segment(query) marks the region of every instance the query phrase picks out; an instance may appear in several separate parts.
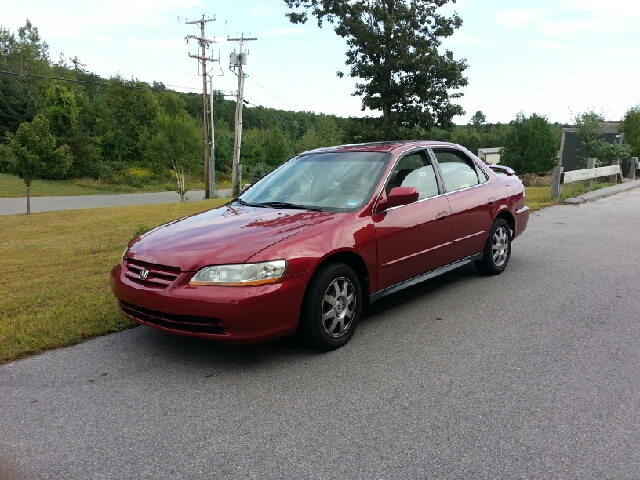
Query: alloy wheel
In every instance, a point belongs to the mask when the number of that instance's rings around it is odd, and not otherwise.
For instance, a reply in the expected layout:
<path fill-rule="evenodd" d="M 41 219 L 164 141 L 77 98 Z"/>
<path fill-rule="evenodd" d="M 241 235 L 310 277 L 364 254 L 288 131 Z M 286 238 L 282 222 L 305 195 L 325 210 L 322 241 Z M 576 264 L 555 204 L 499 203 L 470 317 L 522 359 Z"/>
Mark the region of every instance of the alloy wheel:
<path fill-rule="evenodd" d="M 357 304 L 355 288 L 349 279 L 344 277 L 334 278 L 325 291 L 322 302 L 322 322 L 325 332 L 330 336 L 335 338 L 343 335 L 347 332 L 351 325 L 355 315 Z"/>
<path fill-rule="evenodd" d="M 500 226 L 494 233 L 492 240 L 492 253 L 493 261 L 496 267 L 500 267 L 504 264 L 508 257 L 509 241 L 508 233 L 505 227 Z"/>

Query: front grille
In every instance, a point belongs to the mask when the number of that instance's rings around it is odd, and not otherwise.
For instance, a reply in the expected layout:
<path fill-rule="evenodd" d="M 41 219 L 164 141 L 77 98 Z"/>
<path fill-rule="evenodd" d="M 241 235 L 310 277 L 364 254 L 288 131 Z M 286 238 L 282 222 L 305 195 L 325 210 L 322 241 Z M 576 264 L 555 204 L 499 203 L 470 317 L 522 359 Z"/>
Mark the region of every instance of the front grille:
<path fill-rule="evenodd" d="M 140 322 L 182 332 L 194 333 L 223 334 L 224 330 L 220 323 L 219 319 L 211 317 L 205 317 L 169 314 L 140 307 L 124 302 L 120 301 L 119 305 L 125 315 Z"/>
<path fill-rule="evenodd" d="M 124 263 L 125 271 L 125 276 L 131 281 L 146 288 L 156 290 L 161 290 L 166 288 L 172 284 L 181 272 L 179 268 L 152 264 L 130 259 L 126 259 Z M 144 271 L 148 272 L 146 279 L 142 281 L 141 274 Z"/>

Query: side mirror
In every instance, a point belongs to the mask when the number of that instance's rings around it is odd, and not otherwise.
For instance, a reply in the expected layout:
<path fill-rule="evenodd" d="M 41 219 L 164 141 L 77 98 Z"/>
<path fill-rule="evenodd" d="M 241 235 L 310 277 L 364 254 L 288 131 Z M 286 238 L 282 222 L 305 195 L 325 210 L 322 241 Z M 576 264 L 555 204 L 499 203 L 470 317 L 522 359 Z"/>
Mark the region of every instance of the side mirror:
<path fill-rule="evenodd" d="M 419 197 L 419 193 L 415 187 L 395 187 L 390 192 L 386 199 L 379 202 L 376 210 L 379 211 L 387 210 L 391 208 L 416 202 Z"/>
<path fill-rule="evenodd" d="M 245 184 L 242 188 L 242 192 L 244 192 L 248 190 L 252 185 L 253 184 Z"/>

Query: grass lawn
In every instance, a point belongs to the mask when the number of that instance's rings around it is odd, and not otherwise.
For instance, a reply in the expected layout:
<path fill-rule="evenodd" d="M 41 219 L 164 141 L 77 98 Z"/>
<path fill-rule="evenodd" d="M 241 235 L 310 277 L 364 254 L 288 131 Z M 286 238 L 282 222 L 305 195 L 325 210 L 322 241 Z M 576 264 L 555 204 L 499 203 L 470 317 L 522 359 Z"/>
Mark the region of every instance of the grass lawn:
<path fill-rule="evenodd" d="M 90 179 L 76 179 L 72 180 L 33 180 L 31 187 L 31 197 L 54 196 L 68 196 L 102 194 L 133 193 L 168 191 L 174 191 L 175 187 L 174 183 L 151 183 L 138 187 L 127 185 L 103 183 Z M 17 176 L 4 173 L 0 173 L 0 198 L 18 198 L 26 196 L 26 188 L 22 179 Z M 187 188 L 204 190 L 204 181 L 187 181 Z M 231 188 L 229 182 L 221 182 L 216 185 L 217 189 Z"/>
<path fill-rule="evenodd" d="M 555 200 L 552 200 L 551 195 L 551 186 L 530 187 L 526 187 L 526 203 L 533 212 L 541 208 L 553 205 L 561 202 L 568 198 L 575 197 L 592 190 L 596 190 L 611 185 L 609 184 L 594 184 L 592 188 L 586 188 L 582 182 L 574 182 L 574 183 L 563 185 L 561 194 L 559 198 Z"/>
<path fill-rule="evenodd" d="M 122 316 L 109 289 L 108 272 L 120 259 L 123 248 L 132 237 L 154 226 L 182 216 L 206 210 L 223 204 L 228 200 L 217 199 L 197 202 L 50 212 L 29 215 L 0 216 L 0 256 L 4 272 L 0 280 L 0 364 L 46 350 L 74 344 L 93 337 L 129 328 L 135 324 Z M 527 204 L 534 211 L 557 202 L 551 201 L 551 187 L 526 187 Z M 564 186 L 561 200 L 587 191 L 580 182 Z"/>
<path fill-rule="evenodd" d="M 89 338 L 129 328 L 134 324 L 121 315 L 109 288 L 108 271 L 119 262 L 122 250 L 135 233 L 182 216 L 206 210 L 223 204 L 228 200 L 217 199 L 198 202 L 50 212 L 30 215 L 0 216 L 0 255 L 4 272 L 0 280 L 0 363 L 55 348 L 78 343 Z"/>

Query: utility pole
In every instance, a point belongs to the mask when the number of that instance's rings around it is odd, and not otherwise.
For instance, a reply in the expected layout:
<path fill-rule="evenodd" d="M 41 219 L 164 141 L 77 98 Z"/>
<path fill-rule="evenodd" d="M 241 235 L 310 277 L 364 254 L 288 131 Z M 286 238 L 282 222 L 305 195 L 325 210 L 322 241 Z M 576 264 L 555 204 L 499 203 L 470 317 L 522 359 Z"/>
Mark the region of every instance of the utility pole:
<path fill-rule="evenodd" d="M 243 42 L 258 40 L 257 38 L 245 38 L 243 35 L 239 38 L 228 38 L 227 41 L 235 41 L 239 42 L 239 53 L 233 52 L 230 55 L 230 67 L 238 67 L 238 71 L 236 74 L 238 77 L 238 85 L 236 111 L 235 126 L 235 134 L 234 153 L 232 167 L 232 195 L 236 196 L 240 193 L 242 168 L 240 161 L 242 130 L 242 111 L 243 105 L 244 83 L 243 65 L 247 65 L 247 60 L 248 52 L 243 52 Z"/>
<path fill-rule="evenodd" d="M 217 195 L 215 183 L 216 179 L 215 172 L 215 133 L 214 114 L 213 109 L 214 105 L 213 82 L 213 74 L 210 77 L 210 114 L 211 136 L 210 156 L 209 171 L 209 181 L 210 195 L 211 199 Z"/>
<path fill-rule="evenodd" d="M 196 39 L 201 47 L 201 55 L 192 55 L 189 53 L 190 58 L 195 58 L 201 60 L 203 85 L 203 128 L 204 142 L 205 164 L 205 198 L 211 198 L 210 173 L 209 136 L 209 123 L 207 105 L 207 74 L 206 63 L 208 60 L 213 61 L 217 60 L 205 56 L 205 50 L 211 43 L 215 43 L 215 39 L 209 39 L 205 37 L 205 24 L 211 21 L 216 21 L 215 17 L 210 19 L 205 19 L 204 13 L 201 19 L 196 21 L 185 22 L 185 24 L 200 24 L 201 36 L 189 35 L 185 39 Z"/>

